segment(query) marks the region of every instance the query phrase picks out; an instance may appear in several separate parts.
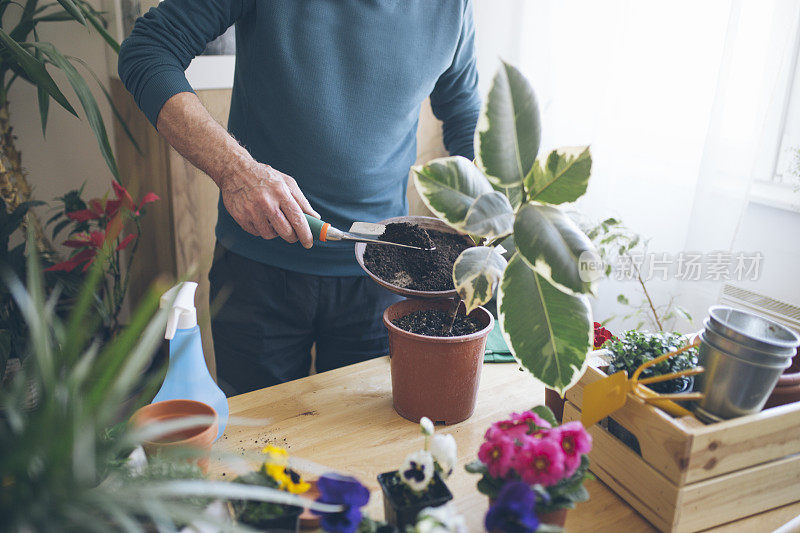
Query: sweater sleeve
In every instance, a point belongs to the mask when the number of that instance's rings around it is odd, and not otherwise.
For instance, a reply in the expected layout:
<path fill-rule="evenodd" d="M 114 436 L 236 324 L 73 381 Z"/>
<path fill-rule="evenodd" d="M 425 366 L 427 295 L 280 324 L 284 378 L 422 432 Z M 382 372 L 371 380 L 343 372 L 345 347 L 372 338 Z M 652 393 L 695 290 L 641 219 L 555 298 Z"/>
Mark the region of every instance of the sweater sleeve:
<path fill-rule="evenodd" d="M 474 134 L 480 112 L 481 100 L 478 90 L 478 74 L 476 66 L 475 43 L 475 32 L 471 0 L 466 0 L 463 14 L 459 40 L 451 66 L 439 77 L 431 96 L 431 105 L 435 116 L 443 121 L 443 137 L 445 146 L 451 155 L 460 155 L 470 159 L 474 159 L 474 148 L 473 144 Z"/>
<path fill-rule="evenodd" d="M 158 115 L 165 102 L 177 93 L 193 91 L 184 74 L 192 59 L 203 51 L 207 44 L 226 31 L 245 11 L 253 0 L 165 0 L 138 19 L 130 35 L 123 42 L 119 53 L 118 68 L 120 78 L 150 122 L 156 127 Z"/>

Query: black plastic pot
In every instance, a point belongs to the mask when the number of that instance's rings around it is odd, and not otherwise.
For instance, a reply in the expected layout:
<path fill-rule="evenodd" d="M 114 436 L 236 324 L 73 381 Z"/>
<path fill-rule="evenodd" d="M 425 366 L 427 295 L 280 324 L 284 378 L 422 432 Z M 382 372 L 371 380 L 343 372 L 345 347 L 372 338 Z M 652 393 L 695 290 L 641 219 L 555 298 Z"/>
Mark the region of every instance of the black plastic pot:
<path fill-rule="evenodd" d="M 399 501 L 398 494 L 400 490 L 409 490 L 400 482 L 398 470 L 380 474 L 377 478 L 383 493 L 384 510 L 386 522 L 396 527 L 401 531 L 405 531 L 406 525 L 415 525 L 418 513 L 427 507 L 438 507 L 453 499 L 452 494 L 438 473 L 435 473 L 426 493 L 421 501 L 413 503 L 407 503 Z"/>
<path fill-rule="evenodd" d="M 278 533 L 279 532 L 291 532 L 298 533 L 300 530 L 300 522 L 299 518 L 303 511 L 301 507 L 288 507 L 282 515 L 275 518 L 262 520 L 257 523 L 246 523 L 250 526 L 261 530 Z"/>

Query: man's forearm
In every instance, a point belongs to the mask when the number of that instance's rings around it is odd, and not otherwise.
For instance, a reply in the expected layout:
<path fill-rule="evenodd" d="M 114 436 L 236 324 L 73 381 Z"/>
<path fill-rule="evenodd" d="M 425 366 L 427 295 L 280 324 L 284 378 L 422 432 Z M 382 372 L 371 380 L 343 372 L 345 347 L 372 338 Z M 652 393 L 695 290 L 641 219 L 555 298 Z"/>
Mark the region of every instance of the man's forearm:
<path fill-rule="evenodd" d="M 164 105 L 158 115 L 157 127 L 159 134 L 185 158 L 209 176 L 222 189 L 225 181 L 231 174 L 246 172 L 255 162 L 247 150 L 238 143 L 220 124 L 216 122 L 194 93 L 184 92 L 172 96 Z"/>
<path fill-rule="evenodd" d="M 307 249 L 313 245 L 312 236 L 304 213 L 319 217 L 303 194 L 293 178 L 265 164 L 258 162 L 220 125 L 211 116 L 194 93 L 180 92 L 169 98 L 158 114 L 157 128 L 162 137 L 190 162 L 211 177 L 219 187 L 223 203 L 228 212 L 246 232 L 269 239 L 279 236 L 291 243 L 300 240 Z"/>

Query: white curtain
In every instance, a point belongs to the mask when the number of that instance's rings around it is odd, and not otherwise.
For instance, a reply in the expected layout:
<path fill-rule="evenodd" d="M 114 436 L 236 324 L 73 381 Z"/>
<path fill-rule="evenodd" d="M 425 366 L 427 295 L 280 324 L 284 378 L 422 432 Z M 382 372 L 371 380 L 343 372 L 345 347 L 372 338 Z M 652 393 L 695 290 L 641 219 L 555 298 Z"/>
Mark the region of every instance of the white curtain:
<path fill-rule="evenodd" d="M 673 259 L 683 251 L 731 250 L 747 204 L 749 186 L 754 176 L 772 172 L 796 52 L 800 1 L 680 0 L 665 2 L 635 0 L 591 0 L 541 1 L 526 1 L 515 17 L 506 19 L 508 29 L 520 31 L 517 63 L 534 83 L 543 113 L 543 151 L 562 145 L 591 144 L 595 164 L 588 194 L 576 206 L 590 220 L 616 216 L 637 232 L 650 238 L 649 250 Z M 658 304 L 673 297 L 695 315 L 694 324 L 675 324 L 682 331 L 699 325 L 709 304 L 715 302 L 721 283 L 679 282 L 672 278 L 648 283 Z M 603 282 L 595 308 L 597 318 L 603 319 L 626 312 L 616 301 L 617 294 L 626 293 L 632 301 L 640 297 L 634 284 L 622 281 Z M 506 1 L 477 0 L 477 4 L 492 5 L 506 5 Z M 479 29 L 488 22 L 478 19 Z"/>

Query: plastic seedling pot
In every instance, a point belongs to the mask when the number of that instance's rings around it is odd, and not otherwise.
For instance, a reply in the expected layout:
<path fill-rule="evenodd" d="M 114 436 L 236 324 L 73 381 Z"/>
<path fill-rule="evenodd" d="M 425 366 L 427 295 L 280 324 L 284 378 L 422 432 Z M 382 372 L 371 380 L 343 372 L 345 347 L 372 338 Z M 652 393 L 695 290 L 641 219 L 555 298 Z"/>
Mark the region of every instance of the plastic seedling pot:
<path fill-rule="evenodd" d="M 385 520 L 388 524 L 392 525 L 404 532 L 407 525 L 414 525 L 418 514 L 424 509 L 430 507 L 438 507 L 453 499 L 453 496 L 437 471 L 427 490 L 419 499 L 412 502 L 404 501 L 403 494 L 410 489 L 404 485 L 400 479 L 398 470 L 380 474 L 377 478 L 383 493 Z"/>
<path fill-rule="evenodd" d="M 247 523 L 247 525 L 261 530 L 278 533 L 279 532 L 292 532 L 296 533 L 300 531 L 300 516 L 304 510 L 300 507 L 286 507 L 284 513 L 280 516 L 273 518 L 260 520 L 258 523 Z"/>

